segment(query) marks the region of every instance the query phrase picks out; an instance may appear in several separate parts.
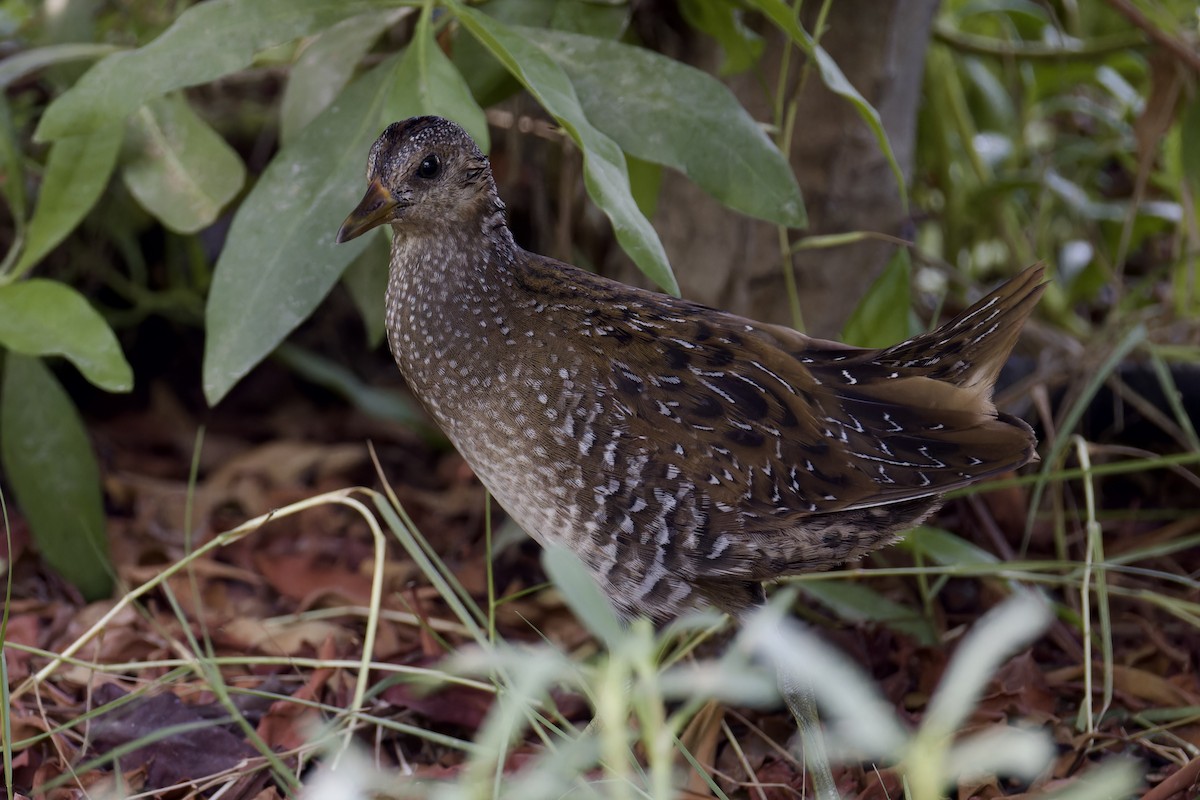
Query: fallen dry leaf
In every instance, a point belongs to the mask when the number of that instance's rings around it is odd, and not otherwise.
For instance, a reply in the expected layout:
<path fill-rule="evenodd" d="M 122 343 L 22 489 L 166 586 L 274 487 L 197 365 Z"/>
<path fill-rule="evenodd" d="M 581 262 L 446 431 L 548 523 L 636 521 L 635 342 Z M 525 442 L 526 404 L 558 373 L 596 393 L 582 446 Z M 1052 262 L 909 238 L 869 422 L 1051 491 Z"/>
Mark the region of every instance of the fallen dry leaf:
<path fill-rule="evenodd" d="M 281 621 L 269 619 L 240 618 L 229 622 L 223 626 L 217 635 L 221 643 L 241 652 L 259 652 L 270 655 L 294 655 L 315 650 L 318 645 L 327 640 L 332 640 L 346 643 L 352 640 L 352 633 L 336 623 L 320 620 L 291 620 Z"/>
<path fill-rule="evenodd" d="M 144 741 L 142 745 L 118 757 L 123 771 L 146 768 L 146 787 L 153 790 L 218 774 L 232 768 L 245 759 L 254 757 L 258 753 L 228 727 L 232 724 L 225 709 L 215 704 L 207 706 L 189 706 L 170 692 L 156 695 L 135 697 L 100 714 L 92 721 L 89 730 L 92 755 L 102 756 L 118 748 Z M 110 684 L 97 689 L 96 700 L 99 706 L 113 704 L 127 696 L 118 688 Z M 186 728 L 163 737 L 164 730 L 176 726 Z"/>
<path fill-rule="evenodd" d="M 304 705 L 303 701 L 318 701 L 325 687 L 336 671 L 331 668 L 320 668 L 312 671 L 305 683 L 293 693 L 290 699 L 274 701 L 258 726 L 258 733 L 267 744 L 277 751 L 289 751 L 307 742 L 313 728 L 320 723 L 321 714 L 317 709 Z M 318 658 L 322 660 L 333 660 L 338 652 L 332 639 L 328 639 L 319 647 Z"/>

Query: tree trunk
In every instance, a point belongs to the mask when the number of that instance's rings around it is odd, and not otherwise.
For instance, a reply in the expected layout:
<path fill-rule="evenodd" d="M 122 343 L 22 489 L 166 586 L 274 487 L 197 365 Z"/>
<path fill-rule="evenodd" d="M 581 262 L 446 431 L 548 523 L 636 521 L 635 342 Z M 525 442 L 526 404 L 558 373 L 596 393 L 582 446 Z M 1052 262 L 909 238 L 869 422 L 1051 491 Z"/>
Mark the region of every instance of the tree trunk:
<path fill-rule="evenodd" d="M 783 256 L 777 227 L 730 212 L 683 177 L 669 170 L 664 179 L 654 220 L 686 298 L 765 321 L 793 324 L 782 266 L 795 270 L 805 327 L 811 335 L 835 336 L 894 248 L 873 242 Z M 910 233 L 892 173 L 871 132 L 849 103 L 828 91 L 813 67 L 799 95 L 795 132 L 789 156 L 803 192 L 810 222 L 806 235 L 872 230 L 902 236 Z M 821 42 L 859 92 L 877 109 L 906 177 L 911 173 L 917 113 L 926 50 L 937 0 L 840 0 L 832 5 Z M 756 120 L 772 119 L 771 103 L 754 71 L 730 78 L 727 83 Z M 772 86 L 787 42 L 773 27 L 767 25 L 766 46 L 760 67 Z M 722 54 L 708 37 L 694 37 L 684 59 L 714 73 Z M 626 259 L 609 267 L 621 280 L 646 283 Z M 803 58 L 793 51 L 793 64 Z"/>

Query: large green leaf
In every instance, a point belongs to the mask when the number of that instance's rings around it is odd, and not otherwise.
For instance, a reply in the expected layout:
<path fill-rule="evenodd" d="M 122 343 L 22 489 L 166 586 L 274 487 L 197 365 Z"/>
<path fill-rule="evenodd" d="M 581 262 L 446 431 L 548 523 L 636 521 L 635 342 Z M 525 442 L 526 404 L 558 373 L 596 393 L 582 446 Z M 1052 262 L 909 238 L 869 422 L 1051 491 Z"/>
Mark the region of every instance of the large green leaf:
<path fill-rule="evenodd" d="M 189 7 L 162 35 L 140 49 L 111 55 L 96 64 L 74 86 L 56 99 L 46 110 L 34 136 L 42 142 L 85 133 L 114 122 L 122 121 L 146 102 L 181 88 L 211 81 L 249 66 L 257 53 L 269 47 L 320 31 L 346 18 L 375 9 L 395 7 L 391 0 L 212 0 Z"/>
<path fill-rule="evenodd" d="M 211 225 L 223 208 L 240 190 L 245 180 L 245 168 L 239 156 L 192 108 L 182 94 L 152 100 L 129 118 L 122 178 L 136 201 L 168 228 L 181 233 L 193 233 Z"/>
<path fill-rule="evenodd" d="M 787 159 L 783 156 L 728 88 L 707 73 L 646 49 L 607 40 L 561 32 L 517 28 L 519 32 L 551 55 L 572 81 L 584 111 L 600 130 L 615 140 L 624 151 L 640 159 L 669 166 L 684 173 L 715 198 L 738 211 L 785 226 L 802 227 L 806 222 L 801 192 Z"/>
<path fill-rule="evenodd" d="M 366 189 L 363 174 L 368 148 L 383 126 L 383 112 L 400 59 L 395 55 L 351 83 L 339 98 L 299 133 L 294 142 L 278 152 L 237 212 L 215 271 L 206 309 L 207 337 L 203 369 L 204 391 L 209 402 L 214 404 L 315 309 L 348 265 L 369 244 L 368 236 L 337 246 L 333 240 L 339 225 Z"/>
<path fill-rule="evenodd" d="M 840 618 L 851 620 L 865 620 L 877 623 L 914 638 L 922 644 L 931 645 L 937 642 L 937 635 L 930 622 L 917 610 L 894 601 L 865 585 L 848 581 L 812 581 L 799 583 L 801 590 L 811 598 L 817 600 L 835 611 Z"/>
<path fill-rule="evenodd" d="M 7 203 L 16 227 L 13 248 L 19 247 L 23 236 L 23 225 L 27 211 L 27 201 L 23 160 L 24 156 L 17 134 L 7 99 L 0 93 L 0 173 L 6 177 L 0 183 L 0 191 Z M 11 250 L 4 258 L 4 263 L 0 268 L 1 274 L 17 254 Z"/>
<path fill-rule="evenodd" d="M 118 124 L 100 128 L 91 132 L 59 139 L 51 146 L 35 211 L 28 227 L 25 245 L 14 271 L 16 275 L 22 274 L 35 265 L 70 233 L 93 207 L 103 192 L 115 166 L 123 136 L 123 126 Z"/>
<path fill-rule="evenodd" d="M 896 252 L 883 272 L 867 291 L 845 325 L 841 338 L 845 342 L 862 347 L 883 347 L 895 344 L 910 336 L 910 281 L 911 263 L 908 251 L 902 248 Z"/>
<path fill-rule="evenodd" d="M 0 399 L 0 452 L 6 476 L 45 560 L 91 600 L 107 596 L 111 589 L 99 471 L 79 414 L 65 392 L 40 359 L 8 353 Z"/>
<path fill-rule="evenodd" d="M 540 0 L 542 5 L 550 9 L 549 19 L 543 27 L 555 30 L 583 33 L 601 38 L 612 39 L 620 38 L 628 26 L 631 14 L 631 4 L 623 2 L 595 2 L 595 0 Z"/>
<path fill-rule="evenodd" d="M 656 232 L 639 209 L 632 195 L 623 152 L 617 144 L 594 125 L 583 108 L 567 75 L 546 52 L 528 40 L 525 34 L 453 0 L 448 4 L 464 27 L 516 76 L 580 147 L 584 158 L 584 179 L 589 195 L 610 219 L 617 239 L 639 268 L 665 290 L 678 295 L 678 286 Z"/>
<path fill-rule="evenodd" d="M 1193 193 L 1200 194 L 1200 97 L 1194 96 L 1183 104 L 1180 115 L 1180 137 L 1182 176 L 1192 188 Z"/>
<path fill-rule="evenodd" d="M 90 382 L 108 391 L 121 392 L 129 391 L 133 385 L 133 374 L 111 329 L 84 297 L 72 288 L 60 282 L 42 279 L 32 279 L 0 286 L 0 345 L 14 352 L 32 356 L 61 355 L 71 361 Z"/>
<path fill-rule="evenodd" d="M 723 76 L 741 73 L 753 67 L 762 55 L 765 46 L 762 37 L 744 24 L 742 8 L 732 0 L 681 0 L 679 7 L 681 14 L 690 25 L 719 41 L 724 57 L 718 72 Z"/>
<path fill-rule="evenodd" d="M 481 8 L 487 15 L 506 24 L 571 31 L 607 38 L 618 38 L 628 25 L 630 11 L 627 3 L 598 3 L 593 0 L 489 0 Z M 455 37 L 452 50 L 452 61 L 471 87 L 474 96 L 485 106 L 494 105 L 519 90 L 519 85 L 504 66 L 473 36 L 461 35 Z"/>
<path fill-rule="evenodd" d="M 89 43 L 65 43 L 31 49 L 6 58 L 0 64 L 0 91 L 6 88 L 13 82 L 43 68 L 72 61 L 94 59 L 108 55 L 121 49 L 113 45 Z"/>
<path fill-rule="evenodd" d="M 487 153 L 491 146 L 486 116 L 474 99 L 465 80 L 438 46 L 430 27 L 431 12 L 427 8 L 420 18 L 412 40 L 401 61 L 398 74 L 385 108 L 389 121 L 420 115 L 437 115 L 456 121 L 474 138 L 480 149 Z"/>
<path fill-rule="evenodd" d="M 970 542 L 943 529 L 922 525 L 912 530 L 897 546 L 919 554 L 937 564 L 956 567 L 971 566 L 984 566 L 999 563 L 998 557 Z"/>
<path fill-rule="evenodd" d="M 308 44 L 290 69 L 280 108 L 280 139 L 285 146 L 293 141 L 297 133 L 332 102 L 352 78 L 356 67 L 364 55 L 384 31 L 398 20 L 400 14 L 407 13 L 412 9 L 400 9 L 387 12 L 374 12 L 349 18 L 331 27 L 317 36 Z"/>
<path fill-rule="evenodd" d="M 908 195 L 905 178 L 893 151 L 877 110 L 865 99 L 849 81 L 833 59 L 800 25 L 792 8 L 782 0 L 748 0 L 749 5 L 761 11 L 798 45 L 814 62 L 825 86 L 831 91 L 849 101 L 872 132 L 881 151 L 889 163 L 898 186 L 902 203 L 907 206 Z"/>
<path fill-rule="evenodd" d="M 386 332 L 384 299 L 388 282 L 390 243 L 386 234 L 373 232 L 366 237 L 370 242 L 359 256 L 349 264 L 342 276 L 342 281 L 363 320 L 367 343 L 374 348 L 382 342 Z"/>
<path fill-rule="evenodd" d="M 610 602 L 578 556 L 567 548 L 559 545 L 549 545 L 543 549 L 542 561 L 545 571 L 562 594 L 567 603 L 578 619 L 582 620 L 588 629 L 614 650 L 627 635 Z"/>

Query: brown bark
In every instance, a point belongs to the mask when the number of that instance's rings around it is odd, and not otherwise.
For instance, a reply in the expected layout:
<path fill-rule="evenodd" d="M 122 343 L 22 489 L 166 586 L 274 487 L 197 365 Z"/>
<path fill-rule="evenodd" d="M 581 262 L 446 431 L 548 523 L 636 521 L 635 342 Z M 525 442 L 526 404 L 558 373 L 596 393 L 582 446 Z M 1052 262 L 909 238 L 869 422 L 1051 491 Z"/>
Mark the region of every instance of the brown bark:
<path fill-rule="evenodd" d="M 680 175 L 665 175 L 655 221 L 685 297 L 769 322 L 791 323 L 778 230 L 773 226 L 731 212 Z M 891 171 L 870 130 L 849 103 L 829 92 L 813 68 L 799 95 L 799 108 L 790 159 L 803 191 L 810 222 L 806 235 L 871 230 L 904 236 L 908 227 Z M 833 4 L 821 42 L 854 86 L 879 112 L 903 171 L 910 173 L 923 66 L 936 0 L 840 0 Z M 835 335 L 892 251 L 882 243 L 863 243 L 834 249 L 804 252 L 787 259 L 795 273 L 807 332 L 824 336 Z M 771 120 L 771 107 L 758 76 L 748 73 L 730 78 L 727 83 L 756 119 Z M 785 46 L 784 38 L 771 26 L 763 26 L 767 44 L 761 63 L 762 73 L 773 84 Z M 714 72 L 721 55 L 714 42 L 707 39 L 688 42 L 685 60 Z M 627 261 L 609 268 L 621 279 L 646 284 Z"/>

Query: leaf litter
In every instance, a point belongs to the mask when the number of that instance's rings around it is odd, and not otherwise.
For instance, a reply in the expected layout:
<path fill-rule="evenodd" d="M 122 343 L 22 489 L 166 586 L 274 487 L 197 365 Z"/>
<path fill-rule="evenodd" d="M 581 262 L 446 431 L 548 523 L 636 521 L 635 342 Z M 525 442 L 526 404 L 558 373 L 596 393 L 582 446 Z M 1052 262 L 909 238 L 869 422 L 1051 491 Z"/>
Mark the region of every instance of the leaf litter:
<path fill-rule="evenodd" d="M 302 775 L 316 727 L 351 705 L 375 566 L 372 536 L 361 518 L 338 506 L 323 506 L 276 521 L 199 559 L 119 615 L 71 661 L 11 703 L 15 790 L 57 797 L 116 784 L 128 792 L 185 796 L 237 780 L 246 797 L 285 797 L 287 789 L 265 771 L 263 745 Z M 95 420 L 92 429 L 104 456 L 108 530 L 117 575 L 123 585 L 137 587 L 224 529 L 322 491 L 377 483 L 364 439 L 371 438 L 399 497 L 425 538 L 485 609 L 489 573 L 503 602 L 496 610 L 497 636 L 537 643 L 543 634 L 585 659 L 596 646 L 544 582 L 534 545 L 520 540 L 495 554 L 490 574 L 484 529 L 485 494 L 459 456 L 336 405 L 312 401 L 297 387 L 277 407 L 209 414 L 194 486 L 188 480 L 200 417 L 158 384 L 143 407 Z M 1147 572 L 1109 572 L 1112 641 L 1111 700 L 1093 731 L 1080 730 L 1080 708 L 1089 701 L 1099 713 L 1103 699 L 1103 663 L 1094 647 L 1090 699 L 1077 626 L 1065 617 L 1050 634 L 1007 661 L 989 683 L 963 732 L 1021 724 L 1050 730 L 1060 755 L 1032 787 L 995 779 L 961 783 L 952 795 L 961 798 L 1035 797 L 1112 755 L 1135 755 L 1145 765 L 1151 800 L 1188 797 L 1200 775 L 1200 684 L 1195 673 L 1200 641 L 1180 604 L 1198 600 L 1184 591 L 1173 593 Z M 441 598 L 399 546 L 389 541 L 368 714 L 400 726 L 362 723 L 357 734 L 379 763 L 415 776 L 454 778 L 464 765 L 462 751 L 412 735 L 406 725 L 468 741 L 482 729 L 495 694 L 457 682 L 430 688 L 377 667 L 437 669 L 444 656 L 470 643 Z M 1008 592 L 1002 578 L 950 578 L 929 593 L 927 611 L 941 641 L 931 648 L 880 622 L 844 623 L 819 606 L 804 609 L 812 624 L 869 673 L 901 718 L 917 725 L 962 632 Z M 806 774 L 789 749 L 794 727 L 786 713 L 708 705 L 682 736 L 729 797 L 794 798 L 806 791 Z M 4 643 L 10 692 L 15 690 L 112 607 L 112 600 L 88 605 L 36 559 L 20 516 L 12 514 L 13 593 Z M 1029 495 L 1011 487 L 975 502 L 953 501 L 936 522 L 992 552 L 997 534 L 1016 549 Z M 1193 524 L 1127 520 L 1104 524 L 1108 551 L 1124 554 L 1149 542 L 1166 547 L 1195 530 Z M 834 768 L 842 797 L 869 800 L 902 796 L 901 778 L 893 768 L 868 763 Z M 889 572 L 866 583 L 895 602 L 921 609 L 921 586 L 911 578 Z M 1200 571 L 1194 547 L 1137 561 L 1141 567 L 1184 578 Z M 590 705 L 566 689 L 553 697 L 561 717 L 586 725 Z M 515 771 L 539 754 L 543 745 L 530 738 L 513 743 L 504 770 Z M 1054 557 L 1050 520 L 1038 521 L 1027 560 Z M 910 566 L 907 553 L 891 548 L 866 567 Z M 707 783 L 691 778 L 679 789 L 685 797 L 712 796 Z M 1066 590 L 1055 597 L 1079 614 L 1078 595 Z"/>

